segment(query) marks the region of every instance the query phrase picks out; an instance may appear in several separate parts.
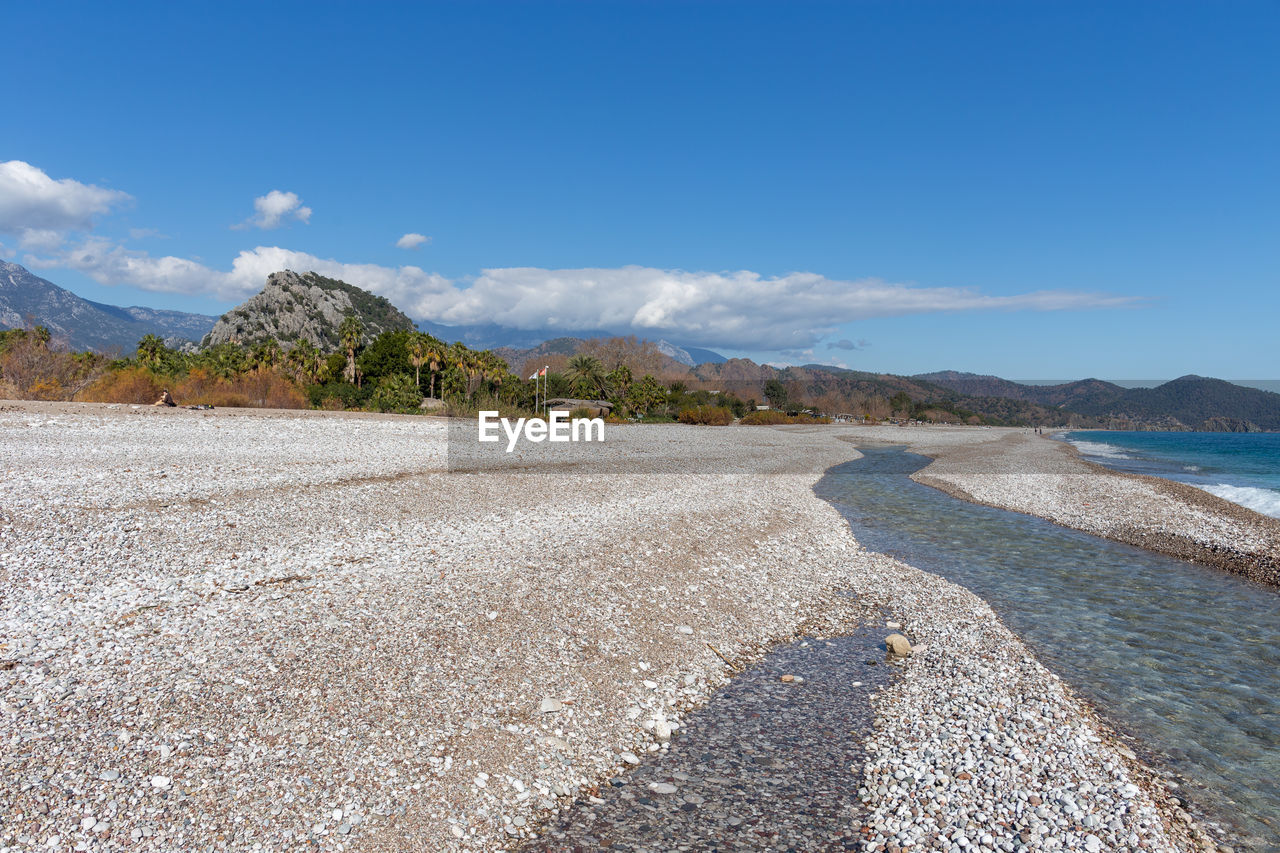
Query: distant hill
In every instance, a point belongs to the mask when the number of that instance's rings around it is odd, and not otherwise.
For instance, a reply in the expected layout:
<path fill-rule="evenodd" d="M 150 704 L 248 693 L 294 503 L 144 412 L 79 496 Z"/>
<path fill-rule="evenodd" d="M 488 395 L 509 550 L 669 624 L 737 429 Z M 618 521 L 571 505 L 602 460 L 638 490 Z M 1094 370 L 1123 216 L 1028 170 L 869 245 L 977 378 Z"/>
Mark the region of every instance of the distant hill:
<path fill-rule="evenodd" d="M 285 270 L 270 274 L 262 291 L 222 316 L 201 343 L 206 346 L 230 342 L 248 345 L 272 338 L 287 343 L 303 337 L 323 350 L 335 350 L 340 345 L 339 326 L 348 315 L 355 315 L 363 322 L 367 338 L 371 338 L 385 331 L 415 329 L 414 323 L 388 300 L 345 282 L 321 276 L 313 272 L 299 273 Z"/>
<path fill-rule="evenodd" d="M 1051 385 L 1022 384 L 992 376 L 946 371 L 912 377 L 977 397 L 994 397 L 1033 402 L 1048 408 L 1089 417 L 1104 425 L 1126 422 L 1140 428 L 1185 429 L 1219 431 L 1280 430 L 1280 394 L 1219 380 L 1190 375 L 1150 388 L 1125 388 L 1115 384 L 1094 379 Z"/>
<path fill-rule="evenodd" d="M 1022 384 L 997 377 L 950 371 L 915 375 L 913 378 L 934 383 L 973 396 L 1000 397 L 1033 402 L 1048 407 L 1063 407 L 1078 411 L 1081 405 L 1093 409 L 1105 409 L 1107 405 L 1123 396 L 1127 389 L 1111 383 L 1095 379 L 1088 379 L 1054 385 L 1036 385 Z"/>
<path fill-rule="evenodd" d="M 526 368 L 550 366 L 553 371 L 562 369 L 568 358 L 582 351 L 590 352 L 599 356 L 610 367 L 619 360 L 625 360 L 637 374 L 649 373 L 668 379 L 682 379 L 689 373 L 691 356 L 688 351 L 662 342 L 640 341 L 632 337 L 601 336 L 596 338 L 559 337 L 544 341 L 530 348 L 505 347 L 494 348 L 494 352 L 506 361 L 514 373 L 523 375 Z"/>
<path fill-rule="evenodd" d="M 1280 394 L 1242 386 L 1217 379 L 1187 375 L 1153 388 L 1129 388 L 1117 399 L 1105 404 L 1079 405 L 1074 408 L 1082 413 L 1138 421 L 1150 421 L 1162 418 L 1172 418 L 1189 428 L 1234 431 L 1280 431 Z"/>
<path fill-rule="evenodd" d="M 216 318 L 200 314 L 136 307 L 119 307 L 86 300 L 14 263 L 0 261 L 0 328 L 19 328 L 41 325 L 49 329 L 55 340 L 64 341 L 73 351 L 90 349 L 106 353 L 132 353 L 140 339 L 148 334 L 160 335 L 171 347 L 186 341 L 199 341 L 213 326 Z"/>

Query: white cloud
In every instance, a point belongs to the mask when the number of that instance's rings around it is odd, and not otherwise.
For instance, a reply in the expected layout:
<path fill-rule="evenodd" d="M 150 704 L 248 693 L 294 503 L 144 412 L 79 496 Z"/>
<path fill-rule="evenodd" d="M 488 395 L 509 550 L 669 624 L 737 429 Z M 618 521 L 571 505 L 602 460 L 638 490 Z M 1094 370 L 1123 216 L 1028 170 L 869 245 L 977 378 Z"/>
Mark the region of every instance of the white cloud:
<path fill-rule="evenodd" d="M 770 350 L 803 349 L 835 331 L 838 325 L 874 317 L 975 310 L 1052 310 L 1111 307 L 1132 302 L 1129 298 L 1069 291 L 1043 291 L 1007 296 L 989 296 L 969 289 L 917 287 L 871 279 L 847 281 L 829 279 L 813 273 L 794 273 L 778 277 L 765 277 L 750 271 L 719 273 L 674 271 L 632 266 L 622 268 L 553 270 L 521 268 L 487 270 L 450 302 L 441 304 L 433 320 L 449 324 L 494 323 L 520 328 L 617 329 L 644 336 L 696 341 L 705 346 Z"/>
<path fill-rule="evenodd" d="M 261 246 L 240 252 L 226 272 L 178 257 L 155 257 L 96 238 L 47 258 L 27 258 L 37 268 L 70 267 L 106 284 L 126 284 L 153 291 L 209 294 L 228 301 L 239 301 L 261 289 L 269 273 L 284 269 L 312 271 L 348 282 L 385 296 L 412 317 L 452 325 L 492 323 L 516 328 L 573 331 L 607 329 L 652 338 L 663 337 L 734 349 L 785 351 L 807 350 L 846 323 L 877 317 L 961 311 L 1020 310 L 1044 311 L 1116 307 L 1134 302 L 1131 298 L 1072 291 L 1041 291 L 994 297 L 970 289 L 918 287 L 869 279 L 842 281 L 807 272 L 769 278 L 750 271 L 720 273 L 673 271 L 642 267 L 579 269 L 504 268 L 486 270 L 471 283 L 454 281 L 411 265 L 397 267 L 347 263 L 278 247 Z"/>
<path fill-rule="evenodd" d="M 131 196 L 124 192 L 86 184 L 70 179 L 53 180 L 42 170 L 23 161 L 14 160 L 0 163 L 0 232 L 18 235 L 23 247 L 51 249 L 58 233 L 74 230 L 90 230 L 93 226 L 93 218 L 131 200 Z"/>
<path fill-rule="evenodd" d="M 53 229 L 25 229 L 19 232 L 19 245 L 22 249 L 32 251 L 54 251 L 62 247 L 65 241 L 64 232 Z"/>
<path fill-rule="evenodd" d="M 416 233 L 411 233 L 405 234 L 397 240 L 395 246 L 402 249 L 415 250 L 426 244 L 431 243 L 431 237 Z"/>
<path fill-rule="evenodd" d="M 349 282 L 388 297 L 396 305 L 415 317 L 428 317 L 435 303 L 456 293 L 449 279 L 413 266 L 393 268 L 370 264 L 351 264 L 277 247 L 258 247 L 238 253 L 229 271 L 216 270 L 198 262 L 173 256 L 155 257 L 143 251 L 128 249 L 104 239 L 92 238 L 75 247 L 48 257 L 27 256 L 24 261 L 34 269 L 71 268 L 84 273 L 100 283 L 111 285 L 127 285 L 150 291 L 210 295 L 226 301 L 238 302 L 260 290 L 270 273 L 286 269 L 302 272 L 311 271 Z"/>
<path fill-rule="evenodd" d="M 302 205 L 300 197 L 296 193 L 273 190 L 267 194 L 254 199 L 255 214 L 232 228 L 241 229 L 252 227 L 268 230 L 280 227 L 287 218 L 308 223 L 313 210 L 309 207 Z"/>

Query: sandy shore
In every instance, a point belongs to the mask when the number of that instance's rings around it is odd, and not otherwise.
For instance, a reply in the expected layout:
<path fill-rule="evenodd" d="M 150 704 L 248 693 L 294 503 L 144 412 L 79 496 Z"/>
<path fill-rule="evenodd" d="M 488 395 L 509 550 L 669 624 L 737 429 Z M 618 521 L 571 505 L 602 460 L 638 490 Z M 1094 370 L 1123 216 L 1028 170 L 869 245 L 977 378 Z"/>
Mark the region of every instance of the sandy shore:
<path fill-rule="evenodd" d="M 1194 849 L 1195 826 L 1166 804 L 1144 770 L 976 596 L 939 578 L 861 549 L 836 511 L 811 492 L 823 470 L 857 455 L 840 431 L 636 426 L 612 430 L 603 445 L 577 445 L 559 465 L 477 474 L 449 473 L 443 423 L 424 418 L 0 403 L 0 579 L 0 849 L 294 849 L 308 841 L 325 850 L 496 850 L 537 833 L 538 821 L 623 768 L 621 752 L 661 753 L 664 731 L 729 678 L 723 657 L 741 664 L 800 632 L 844 632 L 865 619 L 895 618 L 924 650 L 909 660 L 898 683 L 879 695 L 868 766 L 849 780 L 850 800 L 862 799 L 870 848 L 958 849 L 961 834 L 971 849 Z"/>
<path fill-rule="evenodd" d="M 1194 487 L 1154 477 L 1117 472 L 1081 458 L 1072 446 L 1025 430 L 946 427 L 851 427 L 841 431 L 851 442 L 900 445 L 935 460 L 912 478 L 966 500 L 1028 514 L 1099 536 L 1228 570 L 1264 583 L 1280 586 L 1280 522 Z"/>

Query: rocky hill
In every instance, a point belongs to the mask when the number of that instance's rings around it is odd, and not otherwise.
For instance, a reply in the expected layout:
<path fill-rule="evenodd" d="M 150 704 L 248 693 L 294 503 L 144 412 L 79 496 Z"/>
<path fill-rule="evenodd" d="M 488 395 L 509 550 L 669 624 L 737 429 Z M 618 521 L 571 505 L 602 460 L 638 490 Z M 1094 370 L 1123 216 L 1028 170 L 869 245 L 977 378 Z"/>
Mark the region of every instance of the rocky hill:
<path fill-rule="evenodd" d="M 321 276 L 313 272 L 299 273 L 287 270 L 270 274 L 262 291 L 222 316 L 202 342 L 202 347 L 230 342 L 248 345 L 272 338 L 286 343 L 303 337 L 323 350 L 336 350 L 340 344 L 339 327 L 346 316 L 355 315 L 363 322 L 367 338 L 371 338 L 385 331 L 415 329 L 413 321 L 384 298 L 342 281 Z"/>
<path fill-rule="evenodd" d="M 132 353 L 140 339 L 148 334 L 160 335 L 170 347 L 201 339 L 214 325 L 215 317 L 192 313 L 136 307 L 119 307 L 86 300 L 47 280 L 36 276 L 20 265 L 0 260 L 0 329 L 21 328 L 40 325 L 49 329 L 54 339 L 74 350 L 90 349 L 106 353 Z"/>

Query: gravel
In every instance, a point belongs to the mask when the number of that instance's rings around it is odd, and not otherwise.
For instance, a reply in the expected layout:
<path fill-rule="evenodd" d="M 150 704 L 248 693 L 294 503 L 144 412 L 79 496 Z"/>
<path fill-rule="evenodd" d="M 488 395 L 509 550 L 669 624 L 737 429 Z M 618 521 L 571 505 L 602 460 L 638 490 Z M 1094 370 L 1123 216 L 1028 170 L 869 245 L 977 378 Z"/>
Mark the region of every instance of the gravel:
<path fill-rule="evenodd" d="M 1027 849 L 1190 849 L 1194 828 L 1151 797 L 1152 783 L 1085 707 L 1030 655 L 981 600 L 941 579 L 860 549 L 837 512 L 811 493 L 823 470 L 857 455 L 833 430 L 660 427 L 611 428 L 606 443 L 575 447 L 558 465 L 473 474 L 447 473 L 444 425 L 426 418 L 3 403 L 0 407 L 0 579 L 0 849 L 173 849 L 492 850 L 523 844 L 606 779 L 683 737 L 682 722 L 737 671 L 801 632 L 850 633 L 872 613 L 890 614 L 916 647 L 895 683 L 877 695 L 864 775 L 848 781 L 849 802 L 860 801 L 869 848 L 892 849 L 911 839 L 930 849 Z"/>

